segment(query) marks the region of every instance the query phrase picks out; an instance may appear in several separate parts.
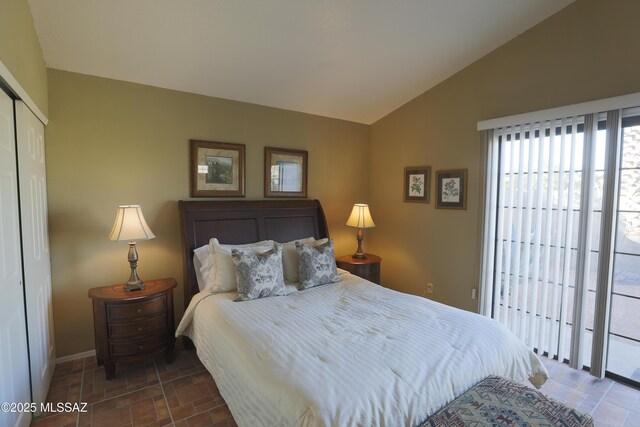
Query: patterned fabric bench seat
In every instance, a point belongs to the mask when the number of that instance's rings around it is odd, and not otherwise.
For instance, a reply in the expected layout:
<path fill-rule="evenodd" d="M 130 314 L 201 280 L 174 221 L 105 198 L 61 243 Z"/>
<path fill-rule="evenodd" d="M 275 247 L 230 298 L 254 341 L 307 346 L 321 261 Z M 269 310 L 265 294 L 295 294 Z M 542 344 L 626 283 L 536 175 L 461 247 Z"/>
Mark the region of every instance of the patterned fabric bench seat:
<path fill-rule="evenodd" d="M 490 376 L 481 381 L 425 421 L 420 427 L 507 426 L 530 427 L 554 426 L 571 427 L 594 426 L 593 421 L 590 416 L 568 407 L 545 396 L 541 393 L 528 387 L 500 377 Z"/>

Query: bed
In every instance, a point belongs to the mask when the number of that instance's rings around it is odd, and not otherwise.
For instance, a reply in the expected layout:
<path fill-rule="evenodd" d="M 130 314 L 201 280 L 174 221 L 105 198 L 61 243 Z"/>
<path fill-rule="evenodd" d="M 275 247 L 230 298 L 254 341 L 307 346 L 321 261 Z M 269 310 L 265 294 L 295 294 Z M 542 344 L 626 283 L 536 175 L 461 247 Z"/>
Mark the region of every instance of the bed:
<path fill-rule="evenodd" d="M 183 236 L 185 313 L 176 333 L 190 338 L 196 347 L 198 356 L 213 377 L 239 426 L 339 426 L 356 425 L 379 426 L 415 426 L 488 375 L 498 375 L 520 382 L 528 379 L 539 388 L 546 380 L 547 372 L 535 354 L 500 324 L 491 319 L 414 296 L 395 292 L 340 270 L 338 282 L 301 291 L 290 285 L 288 295 L 234 303 L 234 293 L 199 292 L 192 261 L 193 251 L 216 237 L 222 242 L 232 244 L 249 243 L 268 239 L 283 242 L 310 237 L 318 239 L 330 236 L 320 202 L 306 201 L 183 201 L 179 203 Z"/>

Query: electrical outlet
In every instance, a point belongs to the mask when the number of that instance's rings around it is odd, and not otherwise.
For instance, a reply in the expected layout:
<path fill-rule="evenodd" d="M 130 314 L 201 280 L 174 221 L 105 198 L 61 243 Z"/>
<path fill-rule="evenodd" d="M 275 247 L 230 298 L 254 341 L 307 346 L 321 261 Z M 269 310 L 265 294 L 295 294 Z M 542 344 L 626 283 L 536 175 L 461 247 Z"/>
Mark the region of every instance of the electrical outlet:
<path fill-rule="evenodd" d="M 471 294 L 472 300 L 475 300 L 476 298 L 476 288 L 472 288 L 472 290 Z"/>
<path fill-rule="evenodd" d="M 431 294 L 433 294 L 434 290 L 434 286 L 433 283 L 429 283 L 427 284 L 426 293 Z"/>

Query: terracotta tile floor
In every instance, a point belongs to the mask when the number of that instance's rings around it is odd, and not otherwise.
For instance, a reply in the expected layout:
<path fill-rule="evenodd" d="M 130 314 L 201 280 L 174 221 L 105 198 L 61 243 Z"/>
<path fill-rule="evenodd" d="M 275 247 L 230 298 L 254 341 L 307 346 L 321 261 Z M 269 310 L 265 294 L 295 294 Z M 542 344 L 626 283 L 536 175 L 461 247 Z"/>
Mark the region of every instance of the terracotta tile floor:
<path fill-rule="evenodd" d="M 236 425 L 212 378 L 197 358 L 194 350 L 186 350 L 178 345 L 173 364 L 166 364 L 163 355 L 139 364 L 118 365 L 115 379 L 106 381 L 103 367 L 98 367 L 93 357 L 57 364 L 46 401 L 54 404 L 60 402 L 87 402 L 86 413 L 56 413 L 44 414 L 32 421 L 31 426 L 45 427 L 93 427 L 174 426 L 187 427 L 202 426 L 231 427 Z"/>
<path fill-rule="evenodd" d="M 176 351 L 176 360 L 171 364 L 165 364 L 163 357 L 158 357 L 145 363 L 118 366 L 116 379 L 109 381 L 105 380 L 103 367 L 97 367 L 94 357 L 57 364 L 48 396 L 48 402 L 88 402 L 87 413 L 63 413 L 45 414 L 31 422 L 32 426 L 63 427 L 71 426 L 94 427 L 148 426 L 203 427 L 228 427 L 236 425 L 213 380 L 199 361 L 194 351 L 178 347 Z M 584 371 L 577 371 L 555 361 L 541 358 L 550 373 L 550 378 L 541 390 L 545 395 L 570 406 L 593 415 L 596 426 L 611 427 L 640 427 L 640 391 L 608 379 L 596 379 Z"/>
<path fill-rule="evenodd" d="M 568 406 L 576 408 L 593 416 L 595 425 L 599 427 L 615 427 L 619 426 L 630 427 L 640 427 L 640 390 L 622 384 L 606 378 L 602 379 L 595 378 L 585 371 L 572 370 L 568 365 L 543 357 L 541 359 L 549 371 L 549 379 L 543 386 L 540 391 L 549 397 L 561 402 Z"/>

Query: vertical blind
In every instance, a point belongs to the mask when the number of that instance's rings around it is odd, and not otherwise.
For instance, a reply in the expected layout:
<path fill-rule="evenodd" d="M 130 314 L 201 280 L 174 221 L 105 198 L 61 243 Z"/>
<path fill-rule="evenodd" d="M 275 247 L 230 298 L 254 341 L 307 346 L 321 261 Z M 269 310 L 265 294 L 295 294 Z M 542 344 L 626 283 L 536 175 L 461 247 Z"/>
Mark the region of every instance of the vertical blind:
<path fill-rule="evenodd" d="M 584 135 L 584 116 L 522 124 L 494 129 L 489 144 L 489 174 L 487 194 L 493 206 L 488 233 L 495 236 L 492 253 L 492 268 L 486 269 L 485 279 L 494 282 L 488 290 L 492 293 L 490 313 L 533 348 L 563 360 L 567 355 L 573 312 L 568 309 L 576 283 L 572 268 L 575 263 L 578 249 L 575 242 L 578 236 L 575 220 L 581 201 L 581 175 Z"/>
<path fill-rule="evenodd" d="M 614 337 L 616 366 L 611 366 L 633 381 L 635 361 L 640 353 L 640 339 L 626 323 L 618 321 L 610 331 L 610 317 L 639 316 L 637 308 L 640 297 L 635 287 L 640 285 L 640 269 L 632 263 L 640 254 L 640 218 L 639 203 L 620 198 L 635 198 L 640 192 L 640 154 L 640 118 L 640 93 L 625 96 L 480 122 L 477 128 L 484 131 L 485 159 L 484 200 L 481 254 L 481 312 L 500 321 L 535 351 L 570 363 L 575 368 L 589 367 L 593 375 L 602 377 L 611 359 L 608 349 L 610 338 Z M 612 294 L 618 299 L 617 311 L 612 312 Z M 627 210 L 618 209 L 618 200 L 625 206 Z M 620 228 L 617 221 L 620 215 L 623 219 Z"/>
<path fill-rule="evenodd" d="M 596 299 L 600 310 L 608 302 L 612 266 L 607 256 L 601 258 L 599 253 L 610 252 L 612 239 L 600 238 L 603 207 L 615 192 L 615 167 L 605 168 L 603 157 L 611 158 L 616 152 L 605 154 L 610 147 L 618 110 L 600 115 L 591 114 L 553 119 L 496 128 L 487 132 L 487 165 L 485 243 L 483 254 L 483 312 L 500 321 L 538 353 L 570 362 L 572 366 L 594 365 L 598 376 L 603 376 L 607 329 L 606 318 L 593 321 Z M 613 187 L 605 198 L 603 190 L 605 183 Z M 588 291 L 597 292 L 599 298 L 589 298 Z M 605 218 L 611 228 L 614 219 Z"/>

